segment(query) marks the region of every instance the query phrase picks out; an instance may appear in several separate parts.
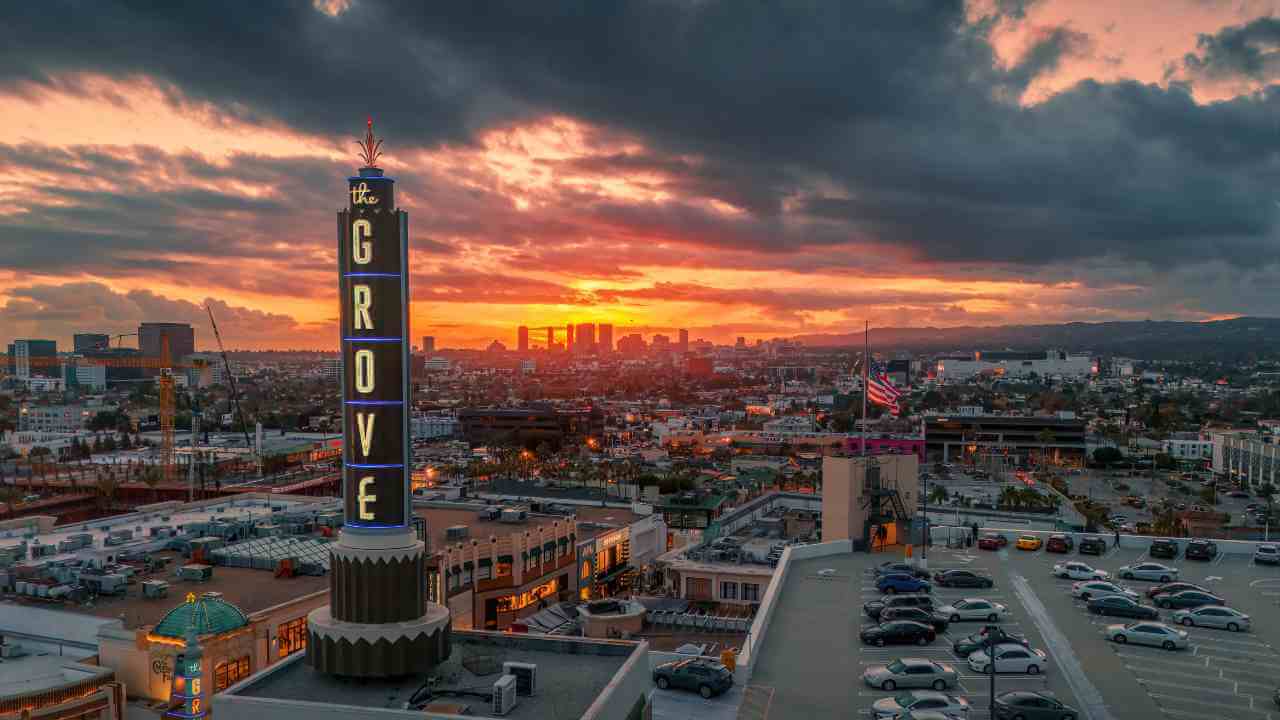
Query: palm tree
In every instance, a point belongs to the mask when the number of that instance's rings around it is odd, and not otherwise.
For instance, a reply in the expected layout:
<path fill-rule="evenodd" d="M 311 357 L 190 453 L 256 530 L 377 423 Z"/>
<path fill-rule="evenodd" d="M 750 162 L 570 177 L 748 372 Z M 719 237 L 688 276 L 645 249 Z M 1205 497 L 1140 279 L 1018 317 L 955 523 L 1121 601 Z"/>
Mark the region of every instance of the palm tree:
<path fill-rule="evenodd" d="M 1262 483 L 1255 487 L 1256 492 L 1263 497 L 1266 504 L 1266 516 L 1269 524 L 1271 516 L 1273 497 L 1276 491 L 1276 487 L 1270 483 Z"/>
<path fill-rule="evenodd" d="M 1047 445 L 1053 442 L 1055 438 L 1054 434 L 1049 428 L 1044 428 L 1036 435 L 1037 441 L 1040 445 L 1040 463 L 1042 471 L 1048 464 L 1048 456 Z"/>

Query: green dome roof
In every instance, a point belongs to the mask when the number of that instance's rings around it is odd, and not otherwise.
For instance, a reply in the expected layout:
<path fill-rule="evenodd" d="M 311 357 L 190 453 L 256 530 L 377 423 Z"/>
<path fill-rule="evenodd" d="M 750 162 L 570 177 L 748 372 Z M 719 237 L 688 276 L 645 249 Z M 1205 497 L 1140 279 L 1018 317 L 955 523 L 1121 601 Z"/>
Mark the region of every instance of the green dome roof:
<path fill-rule="evenodd" d="M 180 639 L 185 638 L 188 626 L 194 621 L 197 635 L 220 634 L 235 630 L 248 625 L 248 619 L 240 609 L 218 597 L 200 596 L 192 602 L 185 602 L 167 613 L 150 634 L 158 636 Z"/>

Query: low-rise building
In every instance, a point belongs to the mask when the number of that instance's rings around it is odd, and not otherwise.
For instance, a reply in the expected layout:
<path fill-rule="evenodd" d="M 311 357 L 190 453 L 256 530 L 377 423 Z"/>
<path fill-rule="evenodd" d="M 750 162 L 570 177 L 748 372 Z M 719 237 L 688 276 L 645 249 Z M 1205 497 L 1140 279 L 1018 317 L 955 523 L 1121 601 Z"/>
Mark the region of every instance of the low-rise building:
<path fill-rule="evenodd" d="M 1204 437 L 1197 433 L 1175 433 L 1170 437 L 1161 442 L 1161 451 L 1177 460 L 1192 461 L 1211 460 L 1213 455 L 1213 441 L 1211 437 Z"/>
<path fill-rule="evenodd" d="M 93 410 L 81 404 L 49 405 L 24 404 L 19 407 L 18 416 L 18 431 L 27 431 L 62 433 L 73 433 L 84 430 L 94 414 Z"/>
<path fill-rule="evenodd" d="M 1211 435 L 1213 443 L 1212 466 L 1214 473 L 1247 488 L 1255 488 L 1262 484 L 1270 484 L 1274 487 L 1280 486 L 1280 444 L 1271 442 L 1272 438 L 1249 432 L 1218 432 Z"/>

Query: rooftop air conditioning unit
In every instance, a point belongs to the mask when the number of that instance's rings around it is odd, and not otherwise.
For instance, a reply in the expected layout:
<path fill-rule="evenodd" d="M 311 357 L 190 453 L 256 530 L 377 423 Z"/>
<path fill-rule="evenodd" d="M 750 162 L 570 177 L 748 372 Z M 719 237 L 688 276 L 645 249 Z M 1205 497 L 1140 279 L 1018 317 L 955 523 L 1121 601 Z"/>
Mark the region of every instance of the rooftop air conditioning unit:
<path fill-rule="evenodd" d="M 512 675 L 504 675 L 493 684 L 492 705 L 492 713 L 497 716 L 505 716 L 513 710 L 517 703 L 516 677 Z"/>
<path fill-rule="evenodd" d="M 533 696 L 536 692 L 536 675 L 537 665 L 532 663 L 516 662 L 503 662 L 503 674 L 516 677 L 517 694 L 521 696 Z"/>

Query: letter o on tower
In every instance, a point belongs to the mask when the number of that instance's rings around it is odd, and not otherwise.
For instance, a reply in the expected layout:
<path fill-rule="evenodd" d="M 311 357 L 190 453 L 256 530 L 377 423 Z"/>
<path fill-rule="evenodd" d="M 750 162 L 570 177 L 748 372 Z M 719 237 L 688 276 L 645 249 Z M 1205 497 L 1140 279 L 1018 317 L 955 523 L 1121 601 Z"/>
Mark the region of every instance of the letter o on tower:
<path fill-rule="evenodd" d="M 372 393 L 375 387 L 374 374 L 374 352 L 369 349 L 360 349 L 355 352 L 354 357 L 355 372 L 354 381 L 356 391 L 363 394 Z"/>

